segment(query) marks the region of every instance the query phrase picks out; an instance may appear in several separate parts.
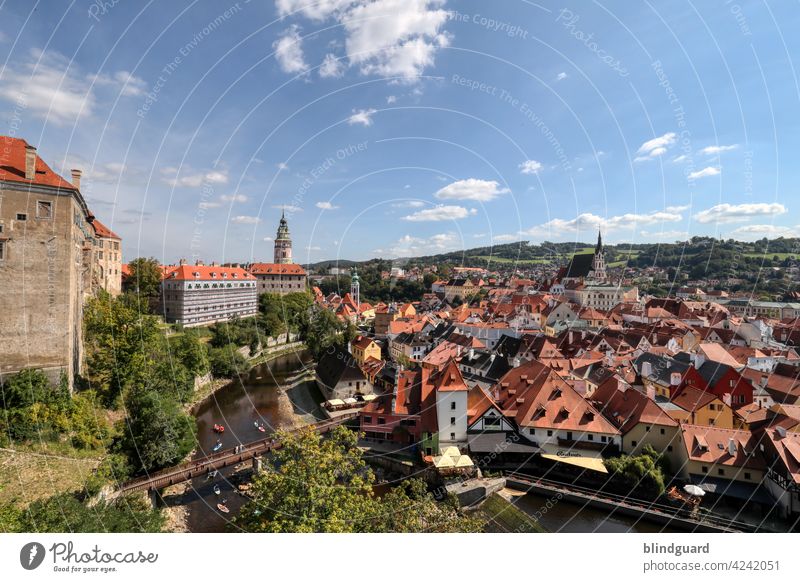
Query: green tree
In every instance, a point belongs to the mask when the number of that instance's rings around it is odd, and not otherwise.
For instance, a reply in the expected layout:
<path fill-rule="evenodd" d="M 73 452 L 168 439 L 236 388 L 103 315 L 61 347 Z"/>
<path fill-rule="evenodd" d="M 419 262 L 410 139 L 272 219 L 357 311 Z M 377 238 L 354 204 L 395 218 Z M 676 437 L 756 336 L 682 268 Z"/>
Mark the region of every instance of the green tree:
<path fill-rule="evenodd" d="M 194 447 L 196 429 L 194 419 L 185 413 L 176 399 L 171 395 L 161 393 L 148 387 L 138 387 L 129 391 L 125 399 L 127 415 L 120 428 L 121 437 L 118 446 L 121 451 L 125 452 L 135 472 L 156 470 L 179 463 Z"/>
<path fill-rule="evenodd" d="M 54 533 L 66 532 L 91 533 L 107 532 L 112 533 L 156 533 L 161 531 L 165 520 L 159 511 L 152 510 L 144 499 L 133 497 L 124 497 L 111 504 L 100 502 L 90 507 L 70 493 L 65 493 L 33 502 L 12 524 L 17 526 L 19 532 Z"/>
<path fill-rule="evenodd" d="M 196 330 L 188 329 L 174 341 L 173 349 L 175 358 L 184 365 L 191 374 L 195 376 L 202 376 L 209 372 L 209 364 L 207 351 L 205 345 L 200 341 L 200 337 Z"/>
<path fill-rule="evenodd" d="M 246 371 L 248 366 L 246 358 L 239 352 L 237 346 L 233 344 L 228 344 L 227 346 L 209 349 L 209 356 L 210 368 L 213 375 L 218 378 L 231 378 L 242 374 Z"/>
<path fill-rule="evenodd" d="M 97 297 L 89 299 L 84 310 L 85 341 L 87 349 L 87 365 L 89 382 L 103 398 L 106 405 L 111 405 L 121 393 L 123 388 L 130 383 L 131 379 L 145 367 L 156 351 L 162 347 L 156 318 L 148 314 L 141 300 L 134 295 L 124 294 L 118 297 L 112 297 L 102 290 Z"/>
<path fill-rule="evenodd" d="M 665 487 L 664 469 L 666 465 L 666 458 L 655 450 L 652 446 L 646 445 L 642 450 L 642 454 L 634 456 L 627 455 L 606 459 L 605 463 L 611 474 L 611 485 L 617 490 L 626 494 L 637 494 L 642 497 L 655 498 L 664 493 Z"/>
<path fill-rule="evenodd" d="M 130 274 L 126 279 L 128 289 L 137 295 L 146 298 L 153 297 L 157 297 L 160 293 L 162 274 L 160 263 L 156 258 L 138 258 L 128 263 Z"/>
<path fill-rule="evenodd" d="M 453 502 L 437 503 L 420 480 L 408 480 L 381 499 L 377 499 L 372 492 L 374 477 L 357 445 L 357 434 L 338 426 L 327 439 L 312 431 L 278 434 L 283 446 L 270 456 L 268 469 L 254 479 L 251 491 L 252 501 L 243 507 L 236 521 L 237 526 L 251 532 L 421 532 L 425 531 L 444 532 L 481 531 L 480 521 L 462 516 Z"/>
<path fill-rule="evenodd" d="M 342 332 L 344 327 L 335 314 L 328 310 L 323 308 L 315 308 L 312 312 L 307 328 L 301 334 L 312 355 L 317 359 L 332 345 L 339 342 L 339 337 Z"/>

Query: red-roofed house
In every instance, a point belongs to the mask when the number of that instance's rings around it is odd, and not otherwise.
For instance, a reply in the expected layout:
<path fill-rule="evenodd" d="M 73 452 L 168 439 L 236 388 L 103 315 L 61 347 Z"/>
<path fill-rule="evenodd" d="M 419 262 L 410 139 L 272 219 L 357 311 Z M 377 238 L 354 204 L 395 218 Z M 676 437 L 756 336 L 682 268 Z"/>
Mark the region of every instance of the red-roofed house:
<path fill-rule="evenodd" d="M 241 268 L 230 267 L 190 265 L 182 264 L 168 271 L 162 283 L 163 314 L 167 322 L 178 323 L 187 327 L 206 325 L 220 321 L 227 321 L 234 317 L 252 317 L 258 312 L 257 301 L 256 276 Z"/>
<path fill-rule="evenodd" d="M 254 275 L 257 281 L 257 289 L 259 294 L 270 293 L 283 294 L 306 291 L 306 286 L 307 274 L 301 265 L 290 263 L 253 263 L 249 268 L 249 272 Z"/>

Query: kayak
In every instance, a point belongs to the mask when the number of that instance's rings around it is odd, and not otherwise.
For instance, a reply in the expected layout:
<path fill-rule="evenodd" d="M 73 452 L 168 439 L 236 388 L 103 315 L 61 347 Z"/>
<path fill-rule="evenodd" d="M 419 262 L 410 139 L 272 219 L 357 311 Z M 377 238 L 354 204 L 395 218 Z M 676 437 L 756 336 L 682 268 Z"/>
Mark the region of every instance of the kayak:
<path fill-rule="evenodd" d="M 219 451 L 222 447 L 223 446 L 221 442 L 219 440 L 214 446 L 212 449 L 213 452 L 215 452 Z"/>
<path fill-rule="evenodd" d="M 219 510 L 220 511 L 224 513 L 229 513 L 229 511 L 230 511 L 228 507 L 218 502 L 217 507 Z"/>
<path fill-rule="evenodd" d="M 260 432 L 265 433 L 266 431 L 265 427 L 261 425 L 260 425 L 257 427 Z"/>
<path fill-rule="evenodd" d="M 213 490 L 216 495 L 220 495 L 221 491 L 219 485 L 215 484 L 213 488 Z"/>
<path fill-rule="evenodd" d="M 226 428 L 222 425 L 218 424 L 214 424 L 212 430 L 217 433 L 224 433 L 225 429 Z"/>

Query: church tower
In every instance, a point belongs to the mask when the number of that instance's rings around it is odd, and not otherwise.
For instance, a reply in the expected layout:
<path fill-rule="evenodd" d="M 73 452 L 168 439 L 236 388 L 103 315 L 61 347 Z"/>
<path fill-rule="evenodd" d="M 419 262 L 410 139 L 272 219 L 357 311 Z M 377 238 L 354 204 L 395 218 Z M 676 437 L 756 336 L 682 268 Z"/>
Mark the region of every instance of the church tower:
<path fill-rule="evenodd" d="M 274 263 L 281 264 L 290 264 L 293 262 L 292 257 L 292 244 L 288 227 L 284 212 L 283 211 L 274 243 Z"/>
<path fill-rule="evenodd" d="M 357 306 L 361 306 L 360 297 L 360 282 L 356 267 L 354 266 L 351 272 L 351 289 L 350 294 L 354 304 Z"/>
<path fill-rule="evenodd" d="M 606 268 L 603 245 L 600 231 L 598 229 L 598 237 L 592 264 L 593 277 L 592 278 L 598 281 L 604 281 L 606 278 Z"/>

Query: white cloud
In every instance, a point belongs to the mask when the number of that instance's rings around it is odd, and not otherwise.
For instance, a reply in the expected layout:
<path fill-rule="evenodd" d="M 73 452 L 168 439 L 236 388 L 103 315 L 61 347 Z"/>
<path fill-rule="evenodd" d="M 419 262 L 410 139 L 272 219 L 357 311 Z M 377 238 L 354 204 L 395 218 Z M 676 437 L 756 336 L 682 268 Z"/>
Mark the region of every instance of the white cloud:
<path fill-rule="evenodd" d="M 398 76 L 407 81 L 413 81 L 428 67 L 434 64 L 434 58 L 438 50 L 449 44 L 449 37 L 442 29 L 448 18 L 448 12 L 442 8 L 446 0 L 325 0 L 310 2 L 306 0 L 276 0 L 277 13 L 283 17 L 295 14 L 300 14 L 316 22 L 332 19 L 343 26 L 345 33 L 345 48 L 350 64 L 357 66 L 362 74 L 369 75 Z"/>
<path fill-rule="evenodd" d="M 649 239 L 663 241 L 670 240 L 668 241 L 685 240 L 689 238 L 689 231 L 674 230 L 654 231 L 641 230 L 639 234 L 643 237 Z"/>
<path fill-rule="evenodd" d="M 148 86 L 146 81 L 141 78 L 135 76 L 131 73 L 123 70 L 112 73 L 106 73 L 94 75 L 90 77 L 97 86 L 109 86 L 119 90 L 122 96 L 141 96 L 146 93 Z"/>
<path fill-rule="evenodd" d="M 307 0 L 276 0 L 275 4 L 279 16 L 284 17 L 297 12 L 314 21 L 322 21 L 335 14 L 340 14 L 346 9 L 357 2 L 359 0 L 314 0 L 312 3 Z"/>
<path fill-rule="evenodd" d="M 688 173 L 688 179 L 692 180 L 705 177 L 709 177 L 721 174 L 720 168 L 714 167 L 709 166 L 700 170 Z"/>
<path fill-rule="evenodd" d="M 680 212 L 656 211 L 643 214 L 628 213 L 605 218 L 591 213 L 584 213 L 571 220 L 555 219 L 521 232 L 523 234 L 540 237 L 556 237 L 581 235 L 586 232 L 594 232 L 600 229 L 605 232 L 638 227 L 678 222 L 684 219 Z"/>
<path fill-rule="evenodd" d="M 277 167 L 279 171 L 285 171 L 289 169 L 289 165 L 283 162 L 281 162 L 277 164 Z"/>
<path fill-rule="evenodd" d="M 75 122 L 83 118 L 91 116 L 96 105 L 96 99 L 90 88 L 90 84 L 70 63 L 68 59 L 53 51 L 45 52 L 34 49 L 18 68 L 7 65 L 3 73 L 3 81 L 0 85 L 0 97 L 16 103 L 36 116 L 58 125 Z"/>
<path fill-rule="evenodd" d="M 188 173 L 179 176 L 179 169 L 172 167 L 168 167 L 161 170 L 162 180 L 169 185 L 173 187 L 191 187 L 196 188 L 206 184 L 225 184 L 229 181 L 227 171 L 211 170 L 204 172 L 194 172 L 190 169 L 186 169 Z"/>
<path fill-rule="evenodd" d="M 261 222 L 260 218 L 255 216 L 239 215 L 231 218 L 231 222 L 237 224 L 257 224 Z"/>
<path fill-rule="evenodd" d="M 219 202 L 201 202 L 198 204 L 198 208 L 203 209 L 209 209 L 221 207 L 223 205 Z"/>
<path fill-rule="evenodd" d="M 353 110 L 353 114 L 348 118 L 348 124 L 353 125 L 360 124 L 367 127 L 372 125 L 372 115 L 377 111 L 374 109 L 362 109 L 358 110 Z"/>
<path fill-rule="evenodd" d="M 684 154 L 682 154 L 678 156 L 674 158 L 673 158 L 672 162 L 675 163 L 681 163 L 687 160 L 688 160 L 688 156 Z"/>
<path fill-rule="evenodd" d="M 728 233 L 733 237 L 740 237 L 750 239 L 768 237 L 790 236 L 797 231 L 798 227 L 789 227 L 766 224 L 744 225 Z"/>
<path fill-rule="evenodd" d="M 678 206 L 667 206 L 665 209 L 666 212 L 671 213 L 680 213 L 685 211 L 691 208 L 691 205 L 680 205 Z"/>
<path fill-rule="evenodd" d="M 561 81 L 567 78 L 568 77 L 567 73 L 564 72 L 560 72 L 556 77 L 556 81 Z"/>
<path fill-rule="evenodd" d="M 435 54 L 440 47 L 448 46 L 449 38 L 441 29 L 448 18 L 448 12 L 440 8 L 444 4 L 444 0 L 374 0 L 369 2 L 363 1 L 356 4 L 340 18 L 347 33 L 345 45 L 350 62 L 360 67 L 361 73 L 389 76 L 399 76 L 407 80 L 413 80 L 421 74 L 426 67 L 433 65 Z"/>
<path fill-rule="evenodd" d="M 541 163 L 535 160 L 527 160 L 518 166 L 522 174 L 537 174 L 544 167 Z"/>
<path fill-rule="evenodd" d="M 502 243 L 505 242 L 513 242 L 519 240 L 519 235 L 513 234 L 501 234 L 493 237 L 493 241 Z"/>
<path fill-rule="evenodd" d="M 380 254 L 387 254 L 391 256 L 410 256 L 429 255 L 458 249 L 462 246 L 460 239 L 456 233 L 444 233 L 436 234 L 428 238 L 416 237 L 409 235 L 404 236 L 391 245 L 388 250 L 380 249 L 374 250 Z"/>
<path fill-rule="evenodd" d="M 668 132 L 661 136 L 649 140 L 643 143 L 637 151 L 638 156 L 635 159 L 635 161 L 643 161 L 658 157 L 667 152 L 667 149 L 676 143 L 677 135 L 673 132 Z"/>
<path fill-rule="evenodd" d="M 269 236 L 267 236 L 263 238 L 264 243 L 265 242 L 271 242 L 273 241 L 273 237 Z"/>
<path fill-rule="evenodd" d="M 408 201 L 392 203 L 391 206 L 395 208 L 420 208 L 425 206 L 425 202 L 417 200 L 410 200 Z"/>
<path fill-rule="evenodd" d="M 226 202 L 241 202 L 241 203 L 245 202 L 249 199 L 246 195 L 238 194 L 232 195 L 224 195 L 220 196 L 221 201 Z"/>
<path fill-rule="evenodd" d="M 403 220 L 415 222 L 440 221 L 461 219 L 477 214 L 477 209 L 468 209 L 460 206 L 448 205 L 439 205 L 432 208 L 421 210 L 410 215 L 403 217 Z"/>
<path fill-rule="evenodd" d="M 469 179 L 456 181 L 442 188 L 436 192 L 435 196 L 440 199 L 468 200 L 484 202 L 490 201 L 502 194 L 509 192 L 509 188 L 501 188 L 497 181 L 492 181 L 470 178 Z"/>
<path fill-rule="evenodd" d="M 271 208 L 281 210 L 291 214 L 293 213 L 302 212 L 302 208 L 298 206 L 290 204 L 286 204 L 282 205 L 275 205 Z"/>
<path fill-rule="evenodd" d="M 318 202 L 314 205 L 318 208 L 324 210 L 332 210 L 337 209 L 340 207 L 334 205 L 330 202 Z"/>
<path fill-rule="evenodd" d="M 309 245 L 310 246 L 306 246 L 305 249 L 310 252 L 316 251 L 320 251 L 323 249 L 319 246 L 315 246 Z"/>
<path fill-rule="evenodd" d="M 302 39 L 299 33 L 299 29 L 295 24 L 283 32 L 283 35 L 276 41 L 272 45 L 275 52 L 275 57 L 281 69 L 287 73 L 298 73 L 307 70 L 308 66 L 305 61 L 302 46 Z"/>
<path fill-rule="evenodd" d="M 398 98 L 394 95 L 390 95 L 386 97 L 386 100 L 387 104 L 392 104 L 396 103 L 397 99 Z"/>
<path fill-rule="evenodd" d="M 325 55 L 322 63 L 319 68 L 319 76 L 323 78 L 337 78 L 342 76 L 346 67 L 342 60 L 337 59 L 335 55 L 329 53 Z"/>
<path fill-rule="evenodd" d="M 730 145 L 721 145 L 709 146 L 702 148 L 699 152 L 700 154 L 709 155 L 718 155 L 719 153 L 733 150 L 737 148 L 739 144 L 734 144 Z"/>
<path fill-rule="evenodd" d="M 734 205 L 723 203 L 702 211 L 693 216 L 696 221 L 704 224 L 709 223 L 722 223 L 745 222 L 755 217 L 774 216 L 785 214 L 787 210 L 785 206 L 779 203 L 750 203 Z"/>

